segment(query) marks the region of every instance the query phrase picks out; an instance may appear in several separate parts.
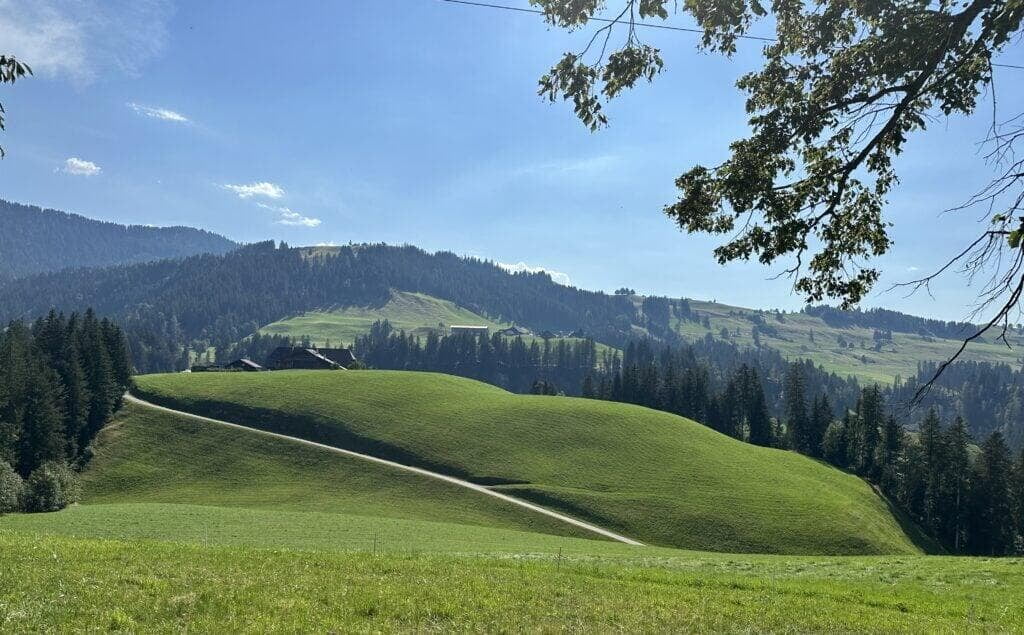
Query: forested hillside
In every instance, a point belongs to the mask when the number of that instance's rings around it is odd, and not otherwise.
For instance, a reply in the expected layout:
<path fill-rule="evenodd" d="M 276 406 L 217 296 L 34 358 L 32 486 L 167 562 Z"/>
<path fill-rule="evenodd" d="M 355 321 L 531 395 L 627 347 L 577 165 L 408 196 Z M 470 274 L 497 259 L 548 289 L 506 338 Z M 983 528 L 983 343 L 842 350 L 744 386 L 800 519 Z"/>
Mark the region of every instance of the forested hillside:
<path fill-rule="evenodd" d="M 138 372 L 181 370 L 190 364 L 190 355 L 214 348 L 225 356 L 249 355 L 260 359 L 280 338 L 248 338 L 268 324 L 309 311 L 359 307 L 358 316 L 367 324 L 375 309 L 394 301 L 396 291 L 450 303 L 496 323 L 516 323 L 538 331 L 582 332 L 589 340 L 623 349 L 645 338 L 649 343 L 620 364 L 618 375 L 635 362 L 645 369 L 665 356 L 660 348 L 691 342 L 691 351 L 709 371 L 710 389 L 722 395 L 737 368 L 745 365 L 759 372 L 773 417 L 780 413 L 787 362 L 810 359 L 807 375 L 817 393 L 827 393 L 837 413 L 854 406 L 859 388 L 877 383 L 884 387 L 893 408 L 903 407 L 957 340 L 949 339 L 969 326 L 917 318 L 889 311 L 844 312 L 818 307 L 795 313 L 756 311 L 707 302 L 587 291 L 556 284 L 545 273 L 509 273 L 492 263 L 443 252 L 432 254 L 411 246 L 360 245 L 326 248 L 292 248 L 267 241 L 221 255 L 203 254 L 182 259 L 39 274 L 0 285 L 0 322 L 40 317 L 53 308 L 69 313 L 90 306 L 124 326 Z M 541 344 L 516 348 L 500 343 L 474 348 L 380 333 L 360 343 L 361 355 L 379 368 L 412 368 L 460 374 L 489 381 L 516 391 L 540 390 L 580 394 L 591 360 L 607 369 L 601 347 L 584 351 L 577 345 L 545 352 Z M 950 368 L 927 402 L 946 420 L 962 414 L 977 440 L 999 429 L 1015 447 L 1024 442 L 1024 390 L 1016 351 L 991 342 L 970 347 L 967 361 Z M 644 390 L 632 390 L 628 372 L 619 398 L 646 404 Z M 682 374 L 692 364 L 680 357 L 673 370 Z M 702 421 L 714 417 L 697 409 L 686 413 Z M 591 390 L 600 394 L 602 376 L 593 376 Z M 924 409 L 906 420 L 912 426 L 924 413 Z M 613 383 L 616 372 L 603 377 Z"/>
<path fill-rule="evenodd" d="M 509 273 L 490 262 L 444 253 L 431 254 L 411 246 L 358 245 L 313 252 L 267 242 L 247 246 L 222 256 L 200 255 L 180 260 L 43 274 L 11 282 L 0 289 L 0 321 L 45 314 L 51 307 L 70 312 L 89 305 L 125 324 L 139 371 L 180 369 L 187 365 L 187 348 L 204 351 L 207 346 L 225 347 L 255 332 L 259 327 L 300 311 L 333 306 L 386 304 L 393 289 L 424 293 L 450 301 L 477 313 L 540 330 L 583 330 L 601 342 L 622 343 L 630 336 L 638 319 L 634 305 L 626 298 L 557 285 L 544 273 Z"/>
<path fill-rule="evenodd" d="M 97 266 L 142 262 L 207 253 L 221 254 L 235 248 L 237 244 L 217 234 L 187 227 L 153 227 L 133 225 L 129 226 L 90 219 L 79 215 L 0 200 L 0 284 L 6 279 L 34 273 L 54 271 L 72 267 Z"/>

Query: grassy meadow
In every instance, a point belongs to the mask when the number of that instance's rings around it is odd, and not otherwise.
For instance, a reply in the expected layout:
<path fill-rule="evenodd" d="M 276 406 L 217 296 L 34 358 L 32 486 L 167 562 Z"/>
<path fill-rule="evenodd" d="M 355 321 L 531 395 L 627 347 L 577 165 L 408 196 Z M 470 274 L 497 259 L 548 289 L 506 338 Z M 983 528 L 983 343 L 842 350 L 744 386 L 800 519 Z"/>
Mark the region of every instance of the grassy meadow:
<path fill-rule="evenodd" d="M 653 631 L 1008 632 L 1024 629 L 1024 568 L 1020 561 L 915 556 L 832 558 L 677 553 L 643 558 L 632 556 L 522 555 L 304 551 L 142 540 L 125 541 L 36 535 L 7 530 L 0 523 L 0 552 L 6 555 L 0 578 L 0 628 L 14 632 L 62 630 L 245 632 L 290 631 Z"/>
<path fill-rule="evenodd" d="M 785 357 L 810 359 L 829 370 L 843 376 L 851 375 L 866 383 L 891 384 L 896 377 L 907 378 L 916 374 L 919 361 L 944 361 L 957 350 L 960 340 L 927 337 L 917 334 L 893 332 L 893 342 L 885 342 L 878 351 L 874 350 L 873 330 L 858 327 L 840 328 L 830 326 L 820 318 L 800 313 L 785 313 L 781 321 L 770 311 L 758 311 L 711 302 L 689 300 L 690 308 L 701 317 L 708 317 L 711 328 L 705 328 L 700 322 L 672 319 L 677 332 L 692 341 L 704 338 L 708 333 L 719 339 L 723 327 L 729 334 L 728 341 L 744 346 L 753 346 L 752 323 L 748 316 L 760 314 L 767 324 L 778 332 L 774 337 L 762 331 L 760 337 L 762 346 L 779 350 Z M 1023 338 L 1011 334 L 1012 350 L 1001 342 L 980 340 L 968 347 L 961 359 L 1021 365 Z M 840 346 L 840 340 L 854 344 L 853 348 Z"/>
<path fill-rule="evenodd" d="M 489 326 L 492 330 L 503 328 L 509 325 L 493 321 L 448 301 L 417 293 L 393 291 L 388 303 L 378 307 L 359 307 L 353 306 L 307 312 L 271 323 L 258 330 L 263 334 L 285 335 L 298 338 L 308 336 L 314 345 L 323 346 L 329 341 L 332 346 L 351 345 L 358 336 L 368 333 L 373 322 L 387 319 L 396 330 L 425 335 L 431 330 L 436 330 L 439 325 L 478 325 Z"/>
<path fill-rule="evenodd" d="M 862 480 L 794 453 L 747 445 L 677 416 L 630 405 L 572 398 L 516 395 L 482 383 L 445 375 L 391 371 L 335 372 L 291 371 L 274 373 L 193 374 L 138 376 L 138 394 L 155 402 L 187 411 L 357 450 L 473 480 L 587 520 L 650 544 L 725 552 L 831 554 L 910 554 L 920 550 L 886 505 Z"/>
<path fill-rule="evenodd" d="M 96 440 L 97 454 L 84 473 L 86 499 L 59 513 L 0 516 L 0 632 L 111 630 L 124 631 L 274 632 L 285 631 L 675 631 L 1006 632 L 1024 630 L 1024 563 L 1019 559 L 978 559 L 918 555 L 818 556 L 711 553 L 629 545 L 574 536 L 571 526 L 550 526 L 547 518 L 424 478 L 292 442 L 129 404 Z M 868 516 L 864 529 L 880 520 Z M 332 377 L 358 373 L 320 373 Z"/>

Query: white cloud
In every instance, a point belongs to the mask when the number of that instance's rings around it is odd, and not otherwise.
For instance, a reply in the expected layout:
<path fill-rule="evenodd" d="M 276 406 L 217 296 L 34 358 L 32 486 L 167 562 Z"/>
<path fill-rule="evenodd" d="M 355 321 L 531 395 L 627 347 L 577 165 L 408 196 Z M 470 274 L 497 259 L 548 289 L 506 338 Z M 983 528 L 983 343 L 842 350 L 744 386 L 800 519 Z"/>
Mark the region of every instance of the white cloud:
<path fill-rule="evenodd" d="M 251 198 L 256 196 L 265 197 L 273 199 L 279 199 L 283 197 L 285 193 L 281 187 L 273 183 L 267 182 L 257 182 L 249 184 L 238 184 L 240 185 L 226 184 L 223 187 L 233 192 L 243 199 Z"/>
<path fill-rule="evenodd" d="M 66 160 L 63 168 L 63 172 L 73 175 L 92 176 L 99 174 L 102 169 L 96 163 L 75 157 L 71 157 Z"/>
<path fill-rule="evenodd" d="M 534 273 L 543 272 L 548 274 L 554 282 L 566 286 L 571 284 L 570 278 L 567 273 L 555 271 L 542 267 L 529 265 L 524 262 L 520 262 L 513 264 L 497 262 L 497 266 L 511 273 L 516 273 L 523 272 Z"/>
<path fill-rule="evenodd" d="M 136 75 L 143 64 L 162 52 L 167 38 L 166 25 L 172 11 L 168 0 L 0 0 L 0 41 L 4 42 L 4 53 L 13 55 L 30 65 L 36 74 L 66 77 L 78 83 L 88 83 L 97 77 L 115 72 Z"/>
<path fill-rule="evenodd" d="M 125 104 L 138 114 L 145 116 L 162 120 L 180 123 L 189 123 L 190 121 L 187 117 L 175 111 L 163 108 L 158 108 L 147 106 L 132 102 Z"/>
<path fill-rule="evenodd" d="M 320 219 L 304 216 L 286 207 L 280 209 L 281 218 L 276 222 L 280 224 L 292 226 L 317 227 L 323 222 Z"/>
<path fill-rule="evenodd" d="M 269 205 L 262 203 L 257 203 L 258 206 L 279 213 L 279 218 L 275 223 L 290 226 L 317 227 L 323 222 L 319 219 L 305 216 L 287 207 L 281 207 Z"/>
<path fill-rule="evenodd" d="M 907 272 L 916 272 L 920 270 L 919 267 L 915 266 L 909 266 L 906 268 Z"/>

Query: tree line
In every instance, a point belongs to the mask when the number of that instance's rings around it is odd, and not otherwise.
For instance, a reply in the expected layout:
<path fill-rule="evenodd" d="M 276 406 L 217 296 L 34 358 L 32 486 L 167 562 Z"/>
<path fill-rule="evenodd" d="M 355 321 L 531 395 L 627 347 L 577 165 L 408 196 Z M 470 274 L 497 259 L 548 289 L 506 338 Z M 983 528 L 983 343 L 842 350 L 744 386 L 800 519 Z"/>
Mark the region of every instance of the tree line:
<path fill-rule="evenodd" d="M 986 437 L 977 452 L 972 452 L 972 439 L 961 416 L 944 426 L 934 408 L 928 411 L 918 426 L 917 434 L 908 434 L 887 406 L 883 391 L 876 386 L 864 388 L 855 408 L 833 418 L 823 395 L 808 405 L 799 366 L 794 365 L 787 380 L 787 405 L 785 427 L 793 449 L 854 472 L 878 487 L 946 550 L 955 553 L 998 556 L 1024 553 L 1024 450 L 1015 460 L 1002 434 L 996 430 Z M 821 437 L 821 424 L 828 423 Z"/>
<path fill-rule="evenodd" d="M 753 444 L 796 451 L 861 476 L 879 488 L 943 548 L 951 552 L 980 555 L 1006 555 L 1024 552 L 1024 451 L 1015 459 L 999 430 L 990 433 L 972 459 L 972 440 L 962 416 L 944 427 L 935 409 L 929 410 L 912 435 L 897 418 L 893 392 L 876 386 L 861 388 L 854 383 L 844 386 L 807 361 L 784 363 L 784 375 L 778 377 L 779 365 L 765 364 L 750 352 L 737 352 L 733 366 L 719 343 L 709 342 L 703 352 L 695 346 L 667 347 L 656 353 L 648 342 L 630 343 L 621 362 L 615 362 L 586 376 L 580 393 L 585 397 L 633 403 L 689 417 L 722 433 Z"/>
<path fill-rule="evenodd" d="M 75 500 L 78 490 L 75 468 L 82 466 L 92 457 L 91 441 L 122 402 L 123 395 L 131 380 L 132 368 L 124 332 L 109 319 L 98 319 L 91 309 L 82 314 L 63 315 L 53 311 L 29 325 L 19 321 L 12 322 L 0 335 L 0 513 L 22 509 L 29 511 L 53 511 Z"/>
<path fill-rule="evenodd" d="M 369 367 L 444 372 L 484 380 L 516 392 L 548 395 L 567 394 L 636 404 L 685 416 L 735 438 L 758 445 L 796 451 L 858 475 L 871 482 L 947 552 L 1004 556 L 1024 550 L 1024 451 L 1015 459 L 1002 434 L 996 429 L 976 448 L 962 416 L 944 426 L 933 408 L 916 425 L 917 433 L 908 433 L 904 426 L 910 422 L 900 405 L 901 385 L 860 387 L 855 380 L 839 378 L 808 361 L 790 362 L 774 351 L 746 349 L 708 337 L 691 345 L 665 346 L 648 339 L 630 342 L 622 352 L 598 354 L 593 341 L 556 340 L 543 342 L 469 335 L 414 337 L 379 321 L 355 346 L 357 354 Z"/>
<path fill-rule="evenodd" d="M 507 338 L 497 334 L 486 336 L 463 334 L 444 336 L 433 332 L 422 338 L 396 330 L 386 321 L 378 321 L 372 325 L 369 333 L 356 339 L 352 351 L 361 362 L 372 368 L 415 370 L 447 373 L 472 378 L 499 386 L 511 391 L 523 393 L 533 391 L 537 382 L 548 393 L 575 392 L 585 376 L 597 366 L 611 362 L 609 357 L 600 355 L 593 339 L 534 339 L 528 343 L 520 337 Z"/>

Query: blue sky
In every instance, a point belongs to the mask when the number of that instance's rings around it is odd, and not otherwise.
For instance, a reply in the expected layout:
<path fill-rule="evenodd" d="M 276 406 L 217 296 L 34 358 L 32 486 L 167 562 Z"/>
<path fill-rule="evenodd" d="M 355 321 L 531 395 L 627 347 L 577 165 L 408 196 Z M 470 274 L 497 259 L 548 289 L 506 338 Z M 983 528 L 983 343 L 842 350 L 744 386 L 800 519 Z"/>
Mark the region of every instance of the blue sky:
<path fill-rule="evenodd" d="M 715 238 L 681 235 L 660 211 L 674 196 L 673 178 L 696 162 L 711 166 L 725 157 L 728 143 L 746 133 L 742 97 L 733 86 L 736 77 L 758 65 L 759 45 L 747 42 L 733 60 L 699 52 L 692 34 L 650 30 L 644 38 L 663 50 L 667 69 L 652 85 L 642 86 L 610 105 L 611 127 L 595 134 L 583 129 L 566 104 L 547 104 L 536 95 L 536 80 L 564 51 L 578 48 L 581 36 L 547 28 L 538 16 L 454 5 L 433 0 L 351 0 L 304 4 L 301 10 L 263 2 L 0 2 L 0 42 L 35 67 L 36 76 L 0 90 L 9 128 L 0 138 L 9 155 L 0 164 L 0 197 L 120 222 L 200 226 L 244 242 L 276 237 L 292 244 L 366 242 L 408 243 L 560 272 L 578 287 L 611 290 L 624 284 L 643 292 L 717 300 L 743 306 L 797 308 L 803 304 L 785 280 L 769 280 L 775 272 L 752 263 L 719 267 L 710 256 Z M 976 118 L 940 120 L 899 159 L 902 181 L 888 208 L 896 246 L 879 264 L 886 275 L 878 290 L 936 266 L 979 229 L 976 214 L 938 215 L 980 188 L 992 174 L 976 148 L 989 123 L 987 101 Z M 974 292 L 955 278 L 936 287 L 935 298 L 875 293 L 867 303 L 950 319 L 963 318 Z M 996 74 L 1000 103 L 1022 103 L 1024 71 L 1005 69 Z M 1024 63 L 1020 47 L 1005 54 L 1003 62 Z"/>

